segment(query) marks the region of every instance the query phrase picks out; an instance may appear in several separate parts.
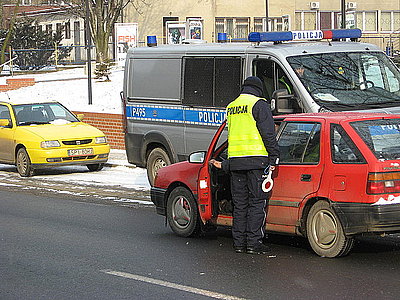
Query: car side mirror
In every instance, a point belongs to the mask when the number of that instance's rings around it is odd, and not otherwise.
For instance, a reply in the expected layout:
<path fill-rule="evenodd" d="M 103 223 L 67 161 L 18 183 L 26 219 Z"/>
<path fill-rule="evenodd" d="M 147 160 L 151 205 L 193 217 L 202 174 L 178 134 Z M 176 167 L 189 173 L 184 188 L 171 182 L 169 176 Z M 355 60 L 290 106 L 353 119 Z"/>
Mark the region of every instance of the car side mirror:
<path fill-rule="evenodd" d="M 204 151 L 198 151 L 200 152 L 195 152 L 190 154 L 188 158 L 188 161 L 191 163 L 204 163 L 205 158 L 206 154 L 206 152 Z"/>
<path fill-rule="evenodd" d="M 280 90 L 275 90 L 272 95 L 271 106 L 271 110 L 272 108 L 272 103 L 273 101 L 275 107 L 274 107 L 277 114 L 289 114 L 294 112 L 293 106 L 292 103 L 294 95 L 290 94 L 287 93 L 289 92 L 285 89 L 278 89 Z"/>
<path fill-rule="evenodd" d="M 84 117 L 84 114 L 78 114 L 76 115 L 79 121 L 83 121 Z"/>
<path fill-rule="evenodd" d="M 11 123 L 9 119 L 0 119 L 0 127 L 9 127 L 7 128 L 11 127 Z"/>

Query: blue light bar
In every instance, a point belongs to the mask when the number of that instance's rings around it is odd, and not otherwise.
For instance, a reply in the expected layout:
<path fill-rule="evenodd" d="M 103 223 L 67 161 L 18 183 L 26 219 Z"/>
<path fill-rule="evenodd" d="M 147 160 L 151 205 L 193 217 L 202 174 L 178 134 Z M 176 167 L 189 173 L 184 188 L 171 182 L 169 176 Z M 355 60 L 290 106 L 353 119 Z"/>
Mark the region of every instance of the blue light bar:
<path fill-rule="evenodd" d="M 324 31 L 324 38 L 327 39 L 346 39 L 344 38 L 356 39 L 360 38 L 362 35 L 362 31 L 359 29 L 334 29 L 332 30 Z"/>
<path fill-rule="evenodd" d="M 360 29 L 335 29 L 323 31 L 319 30 L 301 31 L 295 31 L 273 32 L 251 32 L 248 37 L 249 42 L 277 42 L 299 40 L 310 40 L 333 39 L 344 39 L 348 38 L 353 39 L 357 39 L 361 37 L 362 33 Z"/>
<path fill-rule="evenodd" d="M 288 31 L 284 32 L 251 32 L 248 37 L 249 42 L 274 42 L 285 41 L 289 41 L 293 39 L 292 34 L 292 32 Z"/>

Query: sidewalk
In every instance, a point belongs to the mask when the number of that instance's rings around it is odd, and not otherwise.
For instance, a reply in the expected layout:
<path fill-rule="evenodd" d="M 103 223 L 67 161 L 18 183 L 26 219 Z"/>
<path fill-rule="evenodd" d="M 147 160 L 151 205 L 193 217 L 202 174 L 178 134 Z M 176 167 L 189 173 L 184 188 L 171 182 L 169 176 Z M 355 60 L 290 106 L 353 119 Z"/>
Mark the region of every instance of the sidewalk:
<path fill-rule="evenodd" d="M 111 149 L 110 151 L 109 158 L 106 164 L 105 165 L 110 167 L 123 166 L 132 168 L 136 168 L 136 166 L 132 164 L 129 163 L 127 159 L 126 152 L 125 150 Z"/>

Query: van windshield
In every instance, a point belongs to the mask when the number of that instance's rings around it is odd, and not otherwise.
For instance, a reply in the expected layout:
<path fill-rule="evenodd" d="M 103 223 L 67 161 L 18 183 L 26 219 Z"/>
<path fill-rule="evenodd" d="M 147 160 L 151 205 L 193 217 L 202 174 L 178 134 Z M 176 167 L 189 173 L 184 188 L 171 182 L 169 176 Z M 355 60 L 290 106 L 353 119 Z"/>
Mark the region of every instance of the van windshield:
<path fill-rule="evenodd" d="M 289 57 L 287 60 L 301 81 L 313 98 L 320 106 L 329 110 L 336 111 L 354 110 L 380 108 L 400 105 L 400 72 L 385 54 L 381 52 L 342 52 L 340 53 L 327 53 Z"/>
<path fill-rule="evenodd" d="M 362 121 L 352 122 L 351 124 L 352 126 L 372 151 L 378 159 L 391 160 L 400 159 L 400 118 L 398 119 L 382 119 Z"/>

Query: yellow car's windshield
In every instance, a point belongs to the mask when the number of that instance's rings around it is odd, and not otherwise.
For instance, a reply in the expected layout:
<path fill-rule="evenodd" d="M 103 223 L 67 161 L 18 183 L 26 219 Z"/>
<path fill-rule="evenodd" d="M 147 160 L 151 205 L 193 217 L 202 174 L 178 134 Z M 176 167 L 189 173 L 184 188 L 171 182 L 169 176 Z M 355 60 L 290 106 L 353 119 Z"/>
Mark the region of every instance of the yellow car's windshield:
<path fill-rule="evenodd" d="M 76 116 L 59 103 L 36 103 L 34 104 L 29 104 L 17 105 L 13 106 L 15 114 L 17 123 L 20 126 L 38 124 L 64 123 L 75 122 L 79 122 Z"/>

